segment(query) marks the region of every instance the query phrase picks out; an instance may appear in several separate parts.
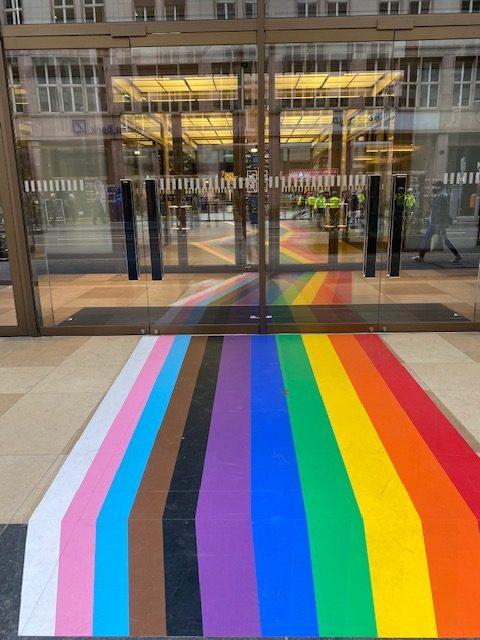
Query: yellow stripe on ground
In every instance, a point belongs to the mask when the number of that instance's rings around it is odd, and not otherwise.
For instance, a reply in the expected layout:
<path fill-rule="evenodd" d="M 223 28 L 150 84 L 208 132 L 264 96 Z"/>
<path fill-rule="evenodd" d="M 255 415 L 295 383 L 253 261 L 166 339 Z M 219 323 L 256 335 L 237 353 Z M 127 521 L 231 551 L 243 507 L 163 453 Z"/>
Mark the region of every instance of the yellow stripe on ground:
<path fill-rule="evenodd" d="M 306 257 L 298 251 L 286 248 L 280 244 L 280 254 L 284 255 L 297 261 L 302 264 L 309 264 L 314 263 L 314 260 Z"/>
<path fill-rule="evenodd" d="M 226 262 L 230 264 L 234 264 L 235 262 L 234 256 L 228 252 L 218 248 L 209 246 L 206 242 L 192 242 L 191 245 L 196 247 L 213 255 L 220 258 Z"/>
<path fill-rule="evenodd" d="M 437 637 L 437 631 L 421 520 L 352 384 L 349 379 L 328 336 L 303 336 L 304 344 L 356 497 L 364 522 L 378 633 L 379 637 Z"/>
<path fill-rule="evenodd" d="M 326 279 L 327 273 L 325 272 L 317 272 L 319 273 L 314 273 L 310 279 L 305 285 L 297 296 L 293 301 L 292 305 L 308 305 L 312 303 L 314 299 L 317 294 L 320 287 Z"/>

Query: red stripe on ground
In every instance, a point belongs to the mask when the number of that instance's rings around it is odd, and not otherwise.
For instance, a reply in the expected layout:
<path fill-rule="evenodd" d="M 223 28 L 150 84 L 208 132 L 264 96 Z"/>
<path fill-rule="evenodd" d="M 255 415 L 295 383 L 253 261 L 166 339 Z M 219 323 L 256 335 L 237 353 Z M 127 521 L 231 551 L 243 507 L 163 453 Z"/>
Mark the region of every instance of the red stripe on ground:
<path fill-rule="evenodd" d="M 455 637 L 478 636 L 480 632 L 480 617 L 479 612 L 480 592 L 480 532 L 475 517 L 395 396 L 375 366 L 354 336 L 332 336 L 331 341 L 395 468 L 411 498 L 422 522 L 439 637 Z"/>
<path fill-rule="evenodd" d="M 480 522 L 480 460 L 476 454 L 434 403 L 383 342 L 379 336 L 361 335 L 357 339 L 376 367 L 444 469 L 474 514 L 478 522 Z"/>

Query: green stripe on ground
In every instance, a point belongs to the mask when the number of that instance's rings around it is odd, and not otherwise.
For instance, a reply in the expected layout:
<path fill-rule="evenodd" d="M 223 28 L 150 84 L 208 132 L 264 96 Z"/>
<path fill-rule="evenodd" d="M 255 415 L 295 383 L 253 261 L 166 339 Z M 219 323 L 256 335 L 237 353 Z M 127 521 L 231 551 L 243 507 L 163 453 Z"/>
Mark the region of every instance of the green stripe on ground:
<path fill-rule="evenodd" d="M 317 386 L 301 337 L 285 335 L 276 337 L 302 488 L 308 528 L 319 630 L 322 636 L 350 636 L 377 637 L 376 627 L 363 521 L 324 405 Z"/>
<path fill-rule="evenodd" d="M 306 272 L 297 278 L 294 283 L 287 287 L 283 294 L 275 300 L 274 304 L 291 305 L 300 292 L 314 274 L 310 272 Z"/>

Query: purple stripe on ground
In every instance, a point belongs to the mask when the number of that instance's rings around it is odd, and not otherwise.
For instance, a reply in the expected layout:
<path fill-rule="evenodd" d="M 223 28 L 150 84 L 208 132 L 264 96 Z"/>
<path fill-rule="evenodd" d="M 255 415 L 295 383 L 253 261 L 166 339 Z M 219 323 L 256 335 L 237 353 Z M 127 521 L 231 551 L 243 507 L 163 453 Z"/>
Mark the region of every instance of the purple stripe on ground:
<path fill-rule="evenodd" d="M 258 287 L 248 292 L 246 295 L 239 298 L 233 303 L 235 305 L 254 306 L 259 304 L 259 296 Z"/>
<path fill-rule="evenodd" d="M 197 550 L 204 636 L 257 636 L 261 634 L 255 569 L 253 540 L 250 513 L 250 480 L 251 476 L 250 433 L 250 337 L 225 337 L 222 353 L 203 474 L 196 514 Z"/>

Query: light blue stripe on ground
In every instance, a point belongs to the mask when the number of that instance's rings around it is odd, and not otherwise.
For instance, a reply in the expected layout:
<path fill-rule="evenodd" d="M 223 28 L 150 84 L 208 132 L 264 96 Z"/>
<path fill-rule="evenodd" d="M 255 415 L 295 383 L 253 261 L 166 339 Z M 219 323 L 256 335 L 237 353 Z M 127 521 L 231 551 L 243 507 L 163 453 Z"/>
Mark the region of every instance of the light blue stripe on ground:
<path fill-rule="evenodd" d="M 97 520 L 96 533 L 94 595 L 93 628 L 93 636 L 129 636 L 129 584 L 128 561 L 128 519 L 158 432 L 160 428 L 190 341 L 189 336 L 177 336 L 174 341 L 156 381 L 122 461 L 114 479 Z"/>
<path fill-rule="evenodd" d="M 251 350 L 251 380 L 252 514 L 257 580 L 262 636 L 318 636 L 318 629 L 306 518 L 282 375 L 274 336 L 252 337 Z"/>

